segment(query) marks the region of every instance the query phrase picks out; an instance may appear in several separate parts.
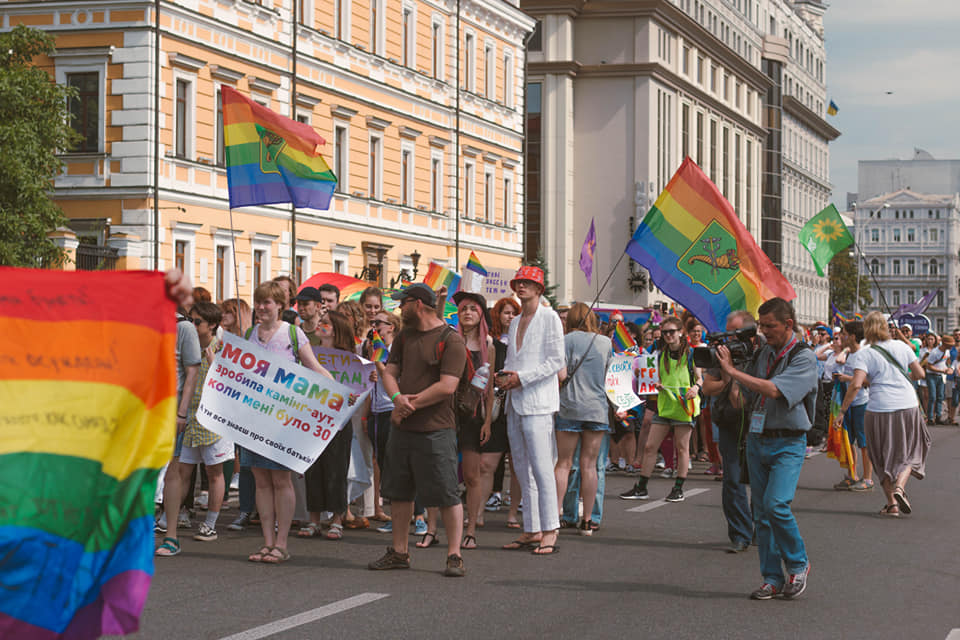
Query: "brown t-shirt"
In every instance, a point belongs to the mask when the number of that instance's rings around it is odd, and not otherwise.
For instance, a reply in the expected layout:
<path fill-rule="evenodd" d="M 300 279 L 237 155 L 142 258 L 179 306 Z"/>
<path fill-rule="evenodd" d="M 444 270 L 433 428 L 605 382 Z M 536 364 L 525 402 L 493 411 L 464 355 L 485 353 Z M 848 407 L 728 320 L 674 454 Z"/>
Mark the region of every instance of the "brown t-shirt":
<path fill-rule="evenodd" d="M 423 332 L 413 329 L 406 329 L 397 336 L 391 348 L 388 364 L 395 364 L 400 370 L 398 381 L 399 389 L 403 394 L 414 394 L 419 393 L 440 380 L 441 374 L 460 378 L 464 369 L 466 358 L 465 344 L 460 334 L 445 325 Z M 408 431 L 427 432 L 456 428 L 453 393 L 449 398 L 430 406 L 418 409 L 396 427 Z"/>

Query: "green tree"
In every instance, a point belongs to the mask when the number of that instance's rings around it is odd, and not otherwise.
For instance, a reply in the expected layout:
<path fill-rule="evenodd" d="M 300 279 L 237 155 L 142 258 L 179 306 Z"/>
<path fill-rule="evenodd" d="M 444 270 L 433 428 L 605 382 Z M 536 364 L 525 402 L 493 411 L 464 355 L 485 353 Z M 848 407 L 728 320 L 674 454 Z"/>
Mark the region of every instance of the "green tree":
<path fill-rule="evenodd" d="M 538 252 L 536 259 L 528 263 L 529 266 L 539 267 L 544 273 L 544 281 L 545 287 L 543 295 L 549 302 L 552 308 L 557 309 L 557 303 L 555 293 L 557 286 L 556 284 L 550 284 L 550 276 L 546 261 L 542 252 Z"/>
<path fill-rule="evenodd" d="M 53 180 L 62 170 L 63 164 L 57 154 L 74 146 L 78 137 L 69 124 L 68 101 L 74 93 L 52 81 L 48 73 L 33 63 L 35 57 L 54 52 L 54 38 L 45 32 L 20 25 L 0 36 L 0 147 L 3 151 L 0 155 L 0 266 L 59 266 L 65 259 L 65 252 L 48 238 L 47 234 L 67 222 L 64 214 L 52 199 Z"/>
<path fill-rule="evenodd" d="M 855 306 L 854 301 L 857 294 L 857 262 L 846 249 L 837 253 L 830 262 L 829 271 L 830 300 L 842 313 L 849 314 L 853 312 Z M 859 292 L 859 310 L 868 309 L 873 302 L 870 276 L 863 273 L 868 267 L 860 261 L 861 270 Z"/>

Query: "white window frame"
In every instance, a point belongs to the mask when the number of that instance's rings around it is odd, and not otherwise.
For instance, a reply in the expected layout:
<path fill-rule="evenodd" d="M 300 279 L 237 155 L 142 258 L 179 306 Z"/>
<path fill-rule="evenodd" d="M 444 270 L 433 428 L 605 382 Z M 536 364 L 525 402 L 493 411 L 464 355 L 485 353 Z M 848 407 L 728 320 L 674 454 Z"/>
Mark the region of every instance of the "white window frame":
<path fill-rule="evenodd" d="M 495 220 L 496 173 L 495 165 L 487 164 L 484 168 L 484 183 L 483 187 L 484 193 L 484 210 L 483 221 L 489 224 L 493 224 Z"/>
<path fill-rule="evenodd" d="M 331 271 L 345 275 L 349 274 L 350 266 L 350 254 L 356 247 L 335 243 L 331 243 L 330 247 L 331 253 Z M 342 261 L 343 267 L 343 271 L 337 271 L 336 264 L 338 261 Z"/>
<path fill-rule="evenodd" d="M 445 211 L 444 202 L 445 201 L 444 194 L 444 154 L 442 150 L 431 150 L 431 165 L 430 169 L 431 191 L 430 209 L 441 213 Z M 434 176 L 433 166 L 437 162 L 438 170 Z"/>
<path fill-rule="evenodd" d="M 385 48 L 385 30 L 386 26 L 385 15 L 385 4 L 384 0 L 370 0 L 370 8 L 376 7 L 376 20 L 370 15 L 370 27 L 374 34 L 374 38 L 369 43 L 371 53 L 382 56 Z"/>
<path fill-rule="evenodd" d="M 272 265 L 272 247 L 278 236 L 264 234 L 254 233 L 251 238 L 251 249 L 250 282 L 256 287 L 254 276 L 254 266 L 255 262 L 254 255 L 254 251 L 264 251 L 263 272 L 263 281 L 271 280 L 273 276 Z"/>
<path fill-rule="evenodd" d="M 211 292 L 215 299 L 217 292 L 219 283 L 217 279 L 216 261 L 218 249 L 225 246 L 225 263 L 223 289 L 225 299 L 231 298 L 235 289 L 233 279 L 233 247 L 229 232 L 217 231 L 214 235 L 214 248 L 212 261 L 213 267 L 213 284 L 211 288 Z M 217 304 L 221 301 L 214 299 Z"/>
<path fill-rule="evenodd" d="M 54 57 L 56 82 L 62 86 L 66 86 L 68 74 L 98 72 L 98 91 L 99 95 L 98 108 L 98 143 L 96 153 L 105 153 L 105 131 L 106 111 L 105 107 L 106 97 L 105 88 L 109 53 L 105 52 L 101 54 L 81 55 L 76 56 L 60 54 Z"/>
<path fill-rule="evenodd" d="M 466 72 L 466 90 L 475 93 L 476 89 L 476 35 L 473 31 L 468 29 L 464 36 L 464 49 Z"/>
<path fill-rule="evenodd" d="M 401 145 L 401 161 L 400 165 L 401 173 L 404 171 L 403 162 L 403 154 L 409 154 L 409 160 L 406 167 L 407 174 L 405 177 L 407 193 L 401 193 L 400 203 L 408 207 L 414 207 L 415 203 L 414 199 L 415 191 L 414 185 L 416 173 L 416 160 L 415 145 L 410 142 L 403 142 Z M 404 183 L 404 176 L 401 174 L 401 187 Z"/>
<path fill-rule="evenodd" d="M 476 219 L 475 167 L 475 163 L 471 160 L 465 160 L 464 163 L 464 217 Z"/>
<path fill-rule="evenodd" d="M 491 40 L 486 40 L 484 44 L 484 94 L 487 99 L 492 101 L 496 101 L 496 48 L 495 43 Z"/>
<path fill-rule="evenodd" d="M 350 126 L 348 121 L 337 119 L 333 119 L 333 167 L 335 170 L 342 167 L 343 171 L 335 174 L 338 182 L 336 191 L 345 194 L 349 193 L 349 189 L 350 135 Z M 338 128 L 344 129 L 344 143 L 343 148 L 338 144 L 337 133 Z M 340 156 L 341 152 L 343 155 L 342 162 Z"/>
<path fill-rule="evenodd" d="M 300 257 L 304 258 L 302 273 L 303 282 L 313 273 L 312 264 L 312 252 L 317 243 L 313 241 L 301 240 L 297 240 L 294 255 L 294 262 L 291 266 L 290 275 L 296 281 L 296 258 Z"/>
<path fill-rule="evenodd" d="M 352 4 L 352 0 L 334 0 L 334 37 L 345 42 L 350 40 L 351 32 L 351 24 Z M 339 23 L 339 33 L 337 32 Z"/>
<path fill-rule="evenodd" d="M 196 233 L 201 229 L 202 225 L 180 222 L 174 222 L 174 226 L 171 230 L 171 246 L 174 250 L 174 264 L 175 262 L 175 251 L 176 243 L 181 241 L 186 243 L 186 248 L 184 260 L 184 276 L 189 279 L 197 279 L 198 274 L 194 271 L 194 267 L 196 258 Z"/>
<path fill-rule="evenodd" d="M 503 222 L 504 226 L 513 228 L 514 222 L 513 207 L 516 185 L 513 172 L 504 170 L 503 175 L 503 191 L 504 195 L 503 210 L 504 208 Z"/>
<path fill-rule="evenodd" d="M 508 108 L 513 109 L 515 105 L 514 72 L 514 55 L 512 50 L 506 49 L 504 52 L 504 105 Z"/>
<path fill-rule="evenodd" d="M 171 116 L 171 129 L 173 133 L 171 148 L 171 154 L 176 156 L 176 141 L 179 131 L 176 116 L 177 85 L 180 80 L 188 83 L 186 114 L 187 121 L 186 125 L 185 146 L 183 159 L 192 160 L 196 159 L 196 114 L 197 74 L 174 68 L 171 89 L 171 97 L 173 105 Z"/>
<path fill-rule="evenodd" d="M 445 54 L 446 50 L 445 41 L 445 27 L 443 16 L 435 13 L 431 20 L 431 73 L 434 78 L 442 81 L 445 77 Z M 433 37 L 436 32 L 436 38 Z"/>
<path fill-rule="evenodd" d="M 417 36 L 418 32 L 417 25 L 417 15 L 416 4 L 409 2 L 403 2 L 401 19 L 403 19 L 403 14 L 409 12 L 410 28 L 409 33 L 406 33 L 403 24 L 401 24 L 402 38 L 405 33 L 410 37 L 402 41 L 403 53 L 405 60 L 401 60 L 402 65 L 412 69 L 417 69 Z"/>
<path fill-rule="evenodd" d="M 377 130 L 374 132 L 370 132 L 368 139 L 368 151 L 367 155 L 368 161 L 374 146 L 374 141 L 377 141 L 376 150 L 376 169 L 375 173 L 372 177 L 372 184 L 368 185 L 368 198 L 376 200 L 383 200 L 383 166 L 384 136 L 382 131 Z M 368 182 L 370 182 L 370 171 L 368 165 Z"/>

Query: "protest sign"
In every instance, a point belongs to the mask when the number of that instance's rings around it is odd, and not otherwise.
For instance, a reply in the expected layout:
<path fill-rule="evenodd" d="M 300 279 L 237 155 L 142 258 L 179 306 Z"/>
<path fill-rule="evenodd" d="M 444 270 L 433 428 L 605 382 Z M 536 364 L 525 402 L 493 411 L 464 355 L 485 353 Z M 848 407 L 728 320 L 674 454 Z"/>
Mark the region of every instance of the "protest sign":
<path fill-rule="evenodd" d="M 301 473 L 306 471 L 364 400 L 366 391 L 350 406 L 351 388 L 317 373 L 230 333 L 224 335 L 223 347 L 212 364 L 205 381 L 197 415 L 198 422 L 207 429 L 261 455 Z"/>
<path fill-rule="evenodd" d="M 166 297 L 162 272 L 63 271 L 2 268 L 0 274 L 0 423 L 0 593 L 0 638 L 92 638 L 136 632 L 153 575 L 153 500 L 158 474 L 172 454 L 177 400 L 174 349 L 177 338 L 174 303 Z"/>
<path fill-rule="evenodd" d="M 334 379 L 342 384 L 351 388 L 355 391 L 361 392 L 370 388 L 373 384 L 370 380 L 370 373 L 375 370 L 375 364 L 351 352 L 318 346 L 313 346 L 312 349 L 319 363 L 330 372 Z"/>
<path fill-rule="evenodd" d="M 636 361 L 637 395 L 649 395 L 659 393 L 656 387 L 659 382 L 659 376 L 657 367 L 658 353 L 655 352 L 651 354 L 641 354 Z"/>
<path fill-rule="evenodd" d="M 489 300 L 495 300 L 507 296 L 512 296 L 513 292 L 508 284 L 516 273 L 516 269 L 487 269 L 487 275 L 483 280 L 482 290 L 480 292 Z"/>
<path fill-rule="evenodd" d="M 642 400 L 633 392 L 633 362 L 636 357 L 630 353 L 612 356 L 605 378 L 605 387 L 606 393 L 611 402 L 620 410 L 627 410 L 641 404 Z"/>

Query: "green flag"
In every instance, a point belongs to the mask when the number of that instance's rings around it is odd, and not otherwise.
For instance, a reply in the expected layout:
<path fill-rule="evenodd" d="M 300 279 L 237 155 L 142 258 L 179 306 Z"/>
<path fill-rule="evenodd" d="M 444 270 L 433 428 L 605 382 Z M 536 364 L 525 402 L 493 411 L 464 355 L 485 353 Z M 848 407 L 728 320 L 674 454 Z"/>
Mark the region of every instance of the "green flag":
<path fill-rule="evenodd" d="M 854 239 L 841 218 L 835 206 L 831 204 L 808 221 L 800 231 L 798 238 L 803 247 L 810 253 L 819 275 L 823 277 L 826 267 L 835 254 L 853 244 Z"/>

